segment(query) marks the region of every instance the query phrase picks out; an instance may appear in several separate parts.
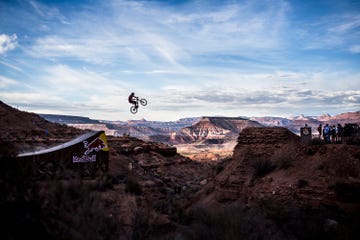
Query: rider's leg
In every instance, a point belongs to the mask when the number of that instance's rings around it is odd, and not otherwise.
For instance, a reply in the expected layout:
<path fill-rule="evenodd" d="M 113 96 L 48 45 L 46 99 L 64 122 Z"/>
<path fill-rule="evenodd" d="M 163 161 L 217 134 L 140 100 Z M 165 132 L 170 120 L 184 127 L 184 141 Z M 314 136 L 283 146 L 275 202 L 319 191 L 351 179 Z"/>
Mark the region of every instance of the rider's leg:
<path fill-rule="evenodd" d="M 137 101 L 131 101 L 131 105 L 132 103 L 137 109 L 138 107 Z"/>

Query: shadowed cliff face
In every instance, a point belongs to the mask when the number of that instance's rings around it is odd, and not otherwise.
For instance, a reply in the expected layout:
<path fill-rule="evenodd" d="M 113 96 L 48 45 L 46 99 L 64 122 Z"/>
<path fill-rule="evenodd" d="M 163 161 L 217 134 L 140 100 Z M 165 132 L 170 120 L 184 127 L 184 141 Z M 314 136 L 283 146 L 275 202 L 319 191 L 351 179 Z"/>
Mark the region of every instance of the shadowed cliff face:
<path fill-rule="evenodd" d="M 39 231 L 54 239 L 92 239 L 237 239 L 241 237 L 249 239 L 358 239 L 359 234 L 353 232 L 359 219 L 360 183 L 360 145 L 332 144 L 325 144 L 302 145 L 298 136 L 283 127 L 248 127 L 235 136 L 235 146 L 232 157 L 220 163 L 204 164 L 195 162 L 178 154 L 176 148 L 164 144 L 144 141 L 128 136 L 108 138 L 110 161 L 110 171 L 97 179 L 89 180 L 71 179 L 63 181 L 33 181 L 19 174 L 20 165 L 8 164 L 13 171 L 6 171 L 6 162 L 1 161 L 0 198 L 2 213 L 1 218 L 8 223 L 2 226 L 2 232 L 13 234 Z M 13 143 L 19 146 L 27 145 L 44 147 L 77 135 L 78 130 L 61 125 L 49 123 L 37 116 L 0 105 L 2 135 L 10 137 L 7 144 Z M 207 144 L 219 145 L 224 140 L 220 138 L 202 139 Z M 217 119 L 207 119 L 202 124 L 220 128 Z M 0 144 L 4 153 L 16 150 L 9 145 Z M 220 126 L 227 131 L 235 130 L 234 124 Z M 27 226 L 37 226 L 42 229 L 30 228 Z M 0 152 L 3 159 L 7 156 Z M 201 212 L 192 211 L 201 208 Z M 46 128 L 51 133 L 45 134 Z"/>
<path fill-rule="evenodd" d="M 64 125 L 47 122 L 36 114 L 19 111 L 0 102 L 0 127 L 1 131 L 0 144 L 0 205 L 1 213 L 0 220 L 2 224 L 0 229 L 5 239 L 22 239 L 29 236 L 33 236 L 44 239 L 144 239 L 152 229 L 151 234 L 160 234 L 174 230 L 177 225 L 178 214 L 186 207 L 191 197 L 206 183 L 208 178 L 212 177 L 212 172 L 209 166 L 194 162 L 178 154 L 176 148 L 160 143 L 146 142 L 133 137 L 108 137 L 110 160 L 108 172 L 93 179 L 82 179 L 77 174 L 64 173 L 65 179 L 40 180 L 28 172 L 27 167 L 31 162 L 25 163 L 16 159 L 17 149 L 30 150 L 45 148 L 65 142 L 84 132 Z"/>
<path fill-rule="evenodd" d="M 17 146 L 20 152 L 25 152 L 31 150 L 37 150 L 45 148 L 69 141 L 71 139 L 84 133 L 85 131 L 59 124 L 49 122 L 43 118 L 36 114 L 18 110 L 7 105 L 0 101 L 0 139 L 12 142 Z M 38 149 L 34 149 L 35 145 Z"/>
<path fill-rule="evenodd" d="M 357 239 L 360 234 L 357 224 L 359 220 L 360 182 L 360 145 L 334 144 L 325 144 L 315 141 L 310 145 L 303 145 L 299 137 L 285 128 L 275 127 L 264 127 L 262 128 L 246 128 L 239 135 L 237 144 L 234 149 L 233 156 L 220 164 L 216 168 L 217 175 L 201 190 L 197 194 L 187 211 L 194 216 L 191 232 L 196 236 L 201 235 L 204 231 L 219 235 L 224 239 L 237 239 L 233 236 L 245 236 L 253 239 Z M 266 230 L 256 227 L 255 232 L 251 226 L 266 226 Z M 199 224 L 202 228 L 198 229 Z"/>
<path fill-rule="evenodd" d="M 355 208 L 359 199 L 357 187 L 360 183 L 360 147 L 356 145 L 332 144 L 302 145 L 298 136 L 284 128 L 276 127 L 267 127 L 263 128 L 246 128 L 239 135 L 232 159 L 225 164 L 222 171 L 216 176 L 214 181 L 204 190 L 207 194 L 200 197 L 201 204 L 219 204 L 240 201 L 244 201 L 251 205 L 263 199 L 271 198 L 286 204 L 290 203 L 302 207 L 318 208 L 323 205 L 343 208 L 349 210 Z M 346 186 L 350 189 L 353 187 L 357 193 L 345 192 L 350 190 L 346 189 L 339 190 L 342 186 Z"/>

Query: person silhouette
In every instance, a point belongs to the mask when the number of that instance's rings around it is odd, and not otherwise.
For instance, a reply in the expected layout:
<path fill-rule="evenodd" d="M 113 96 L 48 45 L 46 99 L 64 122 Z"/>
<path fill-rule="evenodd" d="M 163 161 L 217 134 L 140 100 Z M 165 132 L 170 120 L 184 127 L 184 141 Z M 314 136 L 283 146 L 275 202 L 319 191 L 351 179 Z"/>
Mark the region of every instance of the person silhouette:
<path fill-rule="evenodd" d="M 129 95 L 128 99 L 129 103 L 133 104 L 137 109 L 138 106 L 138 102 L 136 101 L 136 97 L 134 92 L 133 92 Z"/>

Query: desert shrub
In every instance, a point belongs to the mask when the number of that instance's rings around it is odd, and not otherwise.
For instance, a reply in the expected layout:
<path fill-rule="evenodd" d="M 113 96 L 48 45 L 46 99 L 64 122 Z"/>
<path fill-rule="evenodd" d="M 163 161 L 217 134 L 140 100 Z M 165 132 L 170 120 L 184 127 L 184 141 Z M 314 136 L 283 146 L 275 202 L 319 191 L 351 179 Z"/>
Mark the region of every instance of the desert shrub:
<path fill-rule="evenodd" d="M 305 153 L 310 156 L 313 156 L 315 153 L 316 155 L 317 149 L 310 147 L 308 149 L 307 147 Z"/>
<path fill-rule="evenodd" d="M 295 159 L 294 160 L 294 156 L 289 154 L 290 155 L 277 156 L 279 157 L 274 160 L 274 161 L 278 168 L 281 169 L 287 169 L 292 166 L 293 166 L 293 163 Z"/>
<path fill-rule="evenodd" d="M 319 138 L 312 138 L 310 144 L 311 145 L 322 145 L 326 144 L 324 140 Z"/>
<path fill-rule="evenodd" d="M 308 186 L 308 182 L 306 180 L 300 179 L 297 181 L 297 187 L 299 188 L 303 188 L 307 186 Z"/>
<path fill-rule="evenodd" d="M 11 198 L 17 199 L 19 197 L 25 197 L 27 192 L 28 188 L 30 188 L 33 180 L 33 172 L 32 165 L 30 161 L 23 161 L 20 159 L 16 158 L 17 154 L 17 149 L 13 143 L 7 142 L 2 141 L 0 145 L 0 198 L 6 199 Z"/>
<path fill-rule="evenodd" d="M 276 166 L 280 169 L 287 169 L 293 165 L 293 163 L 296 159 L 296 154 L 297 148 L 292 146 L 285 148 L 281 148 L 275 152 L 273 156 L 272 155 L 272 160 Z"/>
<path fill-rule="evenodd" d="M 80 239 L 113 239 L 118 237 L 117 233 L 120 225 L 116 219 L 109 216 L 101 198 L 98 192 L 94 190 L 93 185 L 83 183 L 81 179 L 43 181 L 39 181 L 37 177 L 32 175 L 31 162 L 15 158 L 14 147 L 8 144 L 1 144 L 0 171 L 0 229 L 1 239 Z"/>
<path fill-rule="evenodd" d="M 104 191 L 108 189 L 113 189 L 113 185 L 119 184 L 120 182 L 120 180 L 116 177 L 118 176 L 114 176 L 108 173 L 104 173 L 97 177 L 96 182 L 96 183 L 93 189 L 99 191 Z"/>
<path fill-rule="evenodd" d="M 2 239 L 21 239 L 30 238 L 45 239 L 49 237 L 49 235 L 43 223 L 41 206 L 38 201 L 34 198 L 34 193 L 36 189 L 32 184 L 33 180 L 29 170 L 30 165 L 21 163 L 16 157 L 17 153 L 17 149 L 13 143 L 0 140 L 0 222 L 0 233 Z"/>
<path fill-rule="evenodd" d="M 13 143 L 6 141 L 0 139 L 0 159 L 15 158 L 18 152 L 17 148 L 16 147 Z"/>
<path fill-rule="evenodd" d="M 277 222 L 282 220 L 285 219 L 288 213 L 288 210 L 285 205 L 273 198 L 269 197 L 265 198 L 263 198 L 259 200 L 257 204 L 261 211 L 263 213 L 268 217 L 272 219 L 275 219 Z"/>
<path fill-rule="evenodd" d="M 133 221 L 134 227 L 130 239 L 137 240 L 137 239 L 141 240 L 146 239 L 175 239 L 173 238 L 167 238 L 163 236 L 166 236 L 175 230 L 174 226 L 171 224 L 159 224 L 161 225 L 156 224 L 157 219 L 159 216 L 153 209 L 150 205 L 145 204 L 136 210 L 134 218 L 134 223 Z"/>
<path fill-rule="evenodd" d="M 136 195 L 141 195 L 142 193 L 142 189 L 140 184 L 133 178 L 130 177 L 125 180 L 125 191 L 131 193 L 135 194 Z"/>
<path fill-rule="evenodd" d="M 191 223 L 188 229 L 180 234 L 181 239 L 204 239 L 209 240 L 222 239 L 226 240 L 239 239 L 283 239 L 280 231 L 269 231 L 269 228 L 275 227 L 261 214 L 241 206 L 229 206 L 224 208 L 213 210 L 215 209 L 204 209 L 200 208 L 196 209 L 191 212 Z"/>
<path fill-rule="evenodd" d="M 135 213 L 134 222 L 134 226 L 132 234 L 131 239 L 135 240 L 139 239 L 144 239 L 149 238 L 149 236 L 151 232 L 150 215 L 150 209 L 147 207 L 140 207 Z"/>
<path fill-rule="evenodd" d="M 350 136 L 352 137 L 347 137 L 345 142 L 347 143 L 345 144 L 352 145 L 360 145 L 360 136 Z"/>
<path fill-rule="evenodd" d="M 334 188 L 336 196 L 341 200 L 347 202 L 359 202 L 360 200 L 360 184 L 358 183 L 352 183 L 340 182 L 336 182 Z"/>
<path fill-rule="evenodd" d="M 44 219 L 47 229 L 49 229 L 52 239 L 114 239 L 117 237 L 116 233 L 119 229 L 119 223 L 117 219 L 108 214 L 105 204 L 100 196 L 97 192 L 93 191 L 91 186 L 84 184 L 80 179 L 63 182 L 52 182 L 46 186 L 47 195 L 41 195 L 39 200 L 42 204 Z"/>
<path fill-rule="evenodd" d="M 232 160 L 232 157 L 226 157 L 224 158 L 223 158 L 218 161 L 213 165 L 211 165 L 212 169 L 215 174 L 216 175 L 223 171 L 224 170 L 226 165 Z"/>
<path fill-rule="evenodd" d="M 259 178 L 264 176 L 273 171 L 276 167 L 276 165 L 271 161 L 272 160 L 259 158 L 260 159 L 256 159 L 253 163 L 252 166 L 254 170 L 253 175 L 253 179 Z"/>
<path fill-rule="evenodd" d="M 354 212 L 345 212 L 338 208 L 324 206 L 319 208 L 305 208 L 294 205 L 290 203 L 282 202 L 274 198 L 270 197 L 260 200 L 258 203 L 259 210 L 266 215 L 269 219 L 274 220 L 276 224 L 284 235 L 284 239 L 315 239 L 327 239 L 340 240 L 347 239 L 345 240 L 359 239 L 360 235 L 360 231 L 358 225 L 360 218 L 359 210 L 355 210 Z"/>
<path fill-rule="evenodd" d="M 223 165 L 216 165 L 215 170 L 216 174 L 218 174 L 223 171 L 224 167 Z"/>

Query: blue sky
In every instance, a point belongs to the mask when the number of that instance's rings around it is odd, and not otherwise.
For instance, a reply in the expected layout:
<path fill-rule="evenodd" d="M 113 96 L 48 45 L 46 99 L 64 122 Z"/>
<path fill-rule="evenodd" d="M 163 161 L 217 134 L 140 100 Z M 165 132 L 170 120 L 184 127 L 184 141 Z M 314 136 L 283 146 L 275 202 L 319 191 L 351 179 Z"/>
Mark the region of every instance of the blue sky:
<path fill-rule="evenodd" d="M 116 0 L 60 1 L 10 0 L 0 2 L 0 100 L 19 109 L 33 112 L 89 116 L 94 119 L 121 120 L 145 118 L 149 120 L 176 120 L 183 117 L 208 116 L 282 116 L 334 114 L 360 110 L 360 1 L 351 0 L 297 1 L 268 0 L 256 1 L 130 1 Z M 127 96 L 132 92 L 147 99 L 149 103 L 147 107 L 141 107 L 136 115 L 130 114 Z"/>

